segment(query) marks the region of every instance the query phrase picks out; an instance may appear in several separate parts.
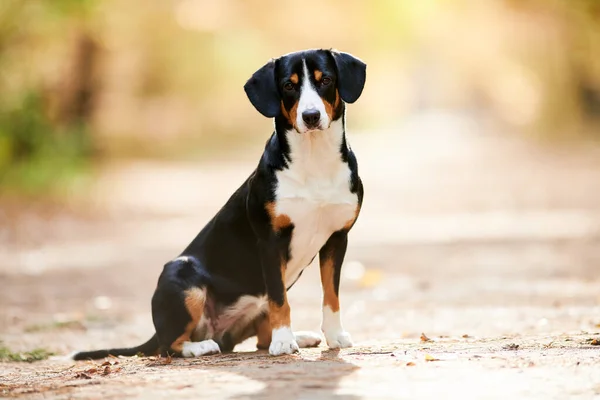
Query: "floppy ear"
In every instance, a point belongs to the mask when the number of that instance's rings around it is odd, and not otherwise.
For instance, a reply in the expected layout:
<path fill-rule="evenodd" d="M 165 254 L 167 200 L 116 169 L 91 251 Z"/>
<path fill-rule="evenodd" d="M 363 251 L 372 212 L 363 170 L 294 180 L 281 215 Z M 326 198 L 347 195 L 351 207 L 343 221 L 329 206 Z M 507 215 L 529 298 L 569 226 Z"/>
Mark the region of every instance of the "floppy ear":
<path fill-rule="evenodd" d="M 350 54 L 331 50 L 336 66 L 338 74 L 338 89 L 342 100 L 348 103 L 354 103 L 360 96 L 364 87 L 366 79 L 366 64 L 359 59 Z"/>
<path fill-rule="evenodd" d="M 261 68 L 253 74 L 251 78 L 244 84 L 244 89 L 250 101 L 257 110 L 263 115 L 270 118 L 277 116 L 280 112 L 280 96 L 278 92 L 275 80 L 275 60 L 271 60 Z"/>

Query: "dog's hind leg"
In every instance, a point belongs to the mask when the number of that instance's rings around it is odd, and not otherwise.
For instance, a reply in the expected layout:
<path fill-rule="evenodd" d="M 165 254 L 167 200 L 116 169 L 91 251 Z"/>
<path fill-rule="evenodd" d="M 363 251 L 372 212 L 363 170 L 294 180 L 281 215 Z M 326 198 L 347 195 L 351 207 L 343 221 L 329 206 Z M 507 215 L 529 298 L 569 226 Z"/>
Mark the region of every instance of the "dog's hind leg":
<path fill-rule="evenodd" d="M 206 281 L 201 271 L 199 262 L 195 258 L 182 256 L 166 264 L 159 278 L 158 284 L 152 299 L 152 312 L 153 320 L 162 353 L 176 356 L 191 357 L 219 353 L 220 349 L 218 344 L 212 340 L 205 340 L 198 342 L 192 342 L 192 335 L 202 316 L 206 300 Z"/>

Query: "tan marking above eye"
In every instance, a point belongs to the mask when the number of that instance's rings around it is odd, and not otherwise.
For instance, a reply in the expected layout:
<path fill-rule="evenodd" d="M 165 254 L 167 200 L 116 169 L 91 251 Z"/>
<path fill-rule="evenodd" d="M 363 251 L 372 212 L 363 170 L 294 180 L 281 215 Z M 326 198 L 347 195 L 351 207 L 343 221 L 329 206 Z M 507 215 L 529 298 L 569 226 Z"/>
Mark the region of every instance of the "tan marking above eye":
<path fill-rule="evenodd" d="M 294 73 L 290 76 L 290 81 L 295 84 L 298 84 L 299 80 L 298 74 Z"/>
<path fill-rule="evenodd" d="M 322 77 L 323 74 L 322 71 L 318 70 L 315 70 L 314 73 L 315 79 L 318 81 L 320 81 Z"/>

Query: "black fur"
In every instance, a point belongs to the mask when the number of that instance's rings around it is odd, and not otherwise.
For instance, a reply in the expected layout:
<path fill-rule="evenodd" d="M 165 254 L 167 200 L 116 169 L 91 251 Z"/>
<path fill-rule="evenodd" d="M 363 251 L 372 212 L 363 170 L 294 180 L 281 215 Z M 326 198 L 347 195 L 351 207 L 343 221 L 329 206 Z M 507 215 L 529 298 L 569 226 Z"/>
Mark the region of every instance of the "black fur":
<path fill-rule="evenodd" d="M 354 103 L 360 96 L 364 87 L 366 79 L 366 64 L 348 53 L 338 52 L 332 51 L 331 53 L 334 59 L 338 74 L 338 84 L 340 95 L 345 102 L 350 103 Z"/>
<path fill-rule="evenodd" d="M 244 89 L 250 101 L 259 112 L 266 117 L 272 118 L 278 115 L 280 111 L 280 99 L 275 80 L 275 75 L 276 61 L 272 60 L 255 72 L 245 85 Z"/>

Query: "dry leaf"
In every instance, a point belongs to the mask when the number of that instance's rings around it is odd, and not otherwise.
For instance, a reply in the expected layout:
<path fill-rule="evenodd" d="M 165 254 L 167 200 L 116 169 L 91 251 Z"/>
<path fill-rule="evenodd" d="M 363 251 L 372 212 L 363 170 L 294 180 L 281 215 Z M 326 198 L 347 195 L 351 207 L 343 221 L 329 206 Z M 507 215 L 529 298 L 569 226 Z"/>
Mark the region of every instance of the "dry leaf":
<path fill-rule="evenodd" d="M 594 339 L 589 343 L 594 346 L 599 346 L 600 344 L 600 339 L 599 341 L 596 337 L 596 339 Z"/>
<path fill-rule="evenodd" d="M 426 354 L 425 357 L 425 361 L 431 362 L 432 361 L 438 361 L 440 360 L 436 358 L 429 354 Z"/>
<path fill-rule="evenodd" d="M 169 353 L 163 362 L 165 364 L 171 364 L 172 362 L 172 357 Z"/>
<path fill-rule="evenodd" d="M 111 373 L 111 369 L 110 366 L 106 366 L 104 369 L 102 374 L 105 375 L 107 375 Z"/>
<path fill-rule="evenodd" d="M 111 362 L 107 361 L 106 361 L 100 365 L 103 366 L 101 367 L 112 365 Z"/>
<path fill-rule="evenodd" d="M 504 346 L 503 347 L 504 350 L 517 350 L 519 347 L 519 345 L 514 343 L 511 343 Z"/>
<path fill-rule="evenodd" d="M 74 377 L 74 378 L 79 379 L 92 379 L 92 377 L 84 372 L 78 372 Z"/>
<path fill-rule="evenodd" d="M 416 366 L 416 364 L 414 362 L 410 361 L 411 362 L 407 362 L 406 365 L 407 366 Z"/>
<path fill-rule="evenodd" d="M 98 372 L 97 368 L 90 368 L 90 369 L 83 371 L 88 374 L 93 374 Z"/>
<path fill-rule="evenodd" d="M 423 342 L 428 342 L 433 341 L 424 334 L 426 333 L 422 333 L 420 337 L 420 340 Z"/>
<path fill-rule="evenodd" d="M 463 334 L 462 337 L 463 338 L 470 338 L 471 336 L 467 334 Z"/>

